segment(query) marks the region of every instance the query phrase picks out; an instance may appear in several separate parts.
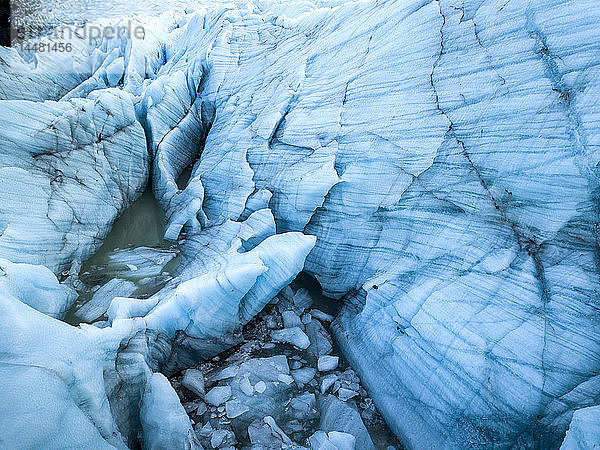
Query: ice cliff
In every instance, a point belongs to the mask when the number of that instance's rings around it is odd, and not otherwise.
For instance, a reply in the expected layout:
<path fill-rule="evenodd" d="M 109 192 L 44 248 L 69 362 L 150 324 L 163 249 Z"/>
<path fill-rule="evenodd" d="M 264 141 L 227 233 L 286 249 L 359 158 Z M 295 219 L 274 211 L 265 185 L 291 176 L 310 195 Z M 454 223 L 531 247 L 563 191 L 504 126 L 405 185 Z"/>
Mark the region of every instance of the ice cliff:
<path fill-rule="evenodd" d="M 600 314 L 598 304 L 600 113 L 600 4 L 590 0 L 479 0 L 318 2 L 211 3 L 189 13 L 174 12 L 141 21 L 147 31 L 143 40 L 125 36 L 88 41 L 72 36 L 73 54 L 28 56 L 0 48 L 0 250 L 1 352 L 1 446 L 21 442 L 36 447 L 65 443 L 103 447 L 133 445 L 141 429 L 146 447 L 176 442 L 197 445 L 171 406 L 176 402 L 157 372 L 171 373 L 233 345 L 238 330 L 303 269 L 319 281 L 325 294 L 343 301 L 343 310 L 333 324 L 336 340 L 394 431 L 407 448 L 559 447 L 573 418 L 565 448 L 586 436 L 586 408 L 600 404 Z M 181 262 L 172 280 L 148 299 L 116 297 L 108 307 L 106 323 L 76 328 L 57 321 L 75 299 L 69 290 L 83 261 L 99 246 L 115 218 L 141 194 L 151 172 L 151 186 L 168 219 L 166 238 L 181 241 Z M 161 398 L 164 407 L 147 407 Z M 180 176 L 191 165 L 189 180 Z"/>

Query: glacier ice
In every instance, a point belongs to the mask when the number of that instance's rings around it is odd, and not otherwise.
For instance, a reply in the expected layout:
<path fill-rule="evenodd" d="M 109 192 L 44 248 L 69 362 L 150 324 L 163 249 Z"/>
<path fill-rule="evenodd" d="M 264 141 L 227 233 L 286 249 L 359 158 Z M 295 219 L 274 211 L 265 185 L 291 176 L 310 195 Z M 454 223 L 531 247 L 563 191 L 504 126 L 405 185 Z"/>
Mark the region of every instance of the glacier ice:
<path fill-rule="evenodd" d="M 197 449 L 202 448 L 198 442 L 190 420 L 177 395 L 173 390 L 167 378 L 159 373 L 154 373 L 146 384 L 140 408 L 140 413 L 142 425 L 144 448 L 153 449 Z"/>
<path fill-rule="evenodd" d="M 320 406 L 321 411 L 320 428 L 325 431 L 330 432 L 344 432 L 353 436 L 355 440 L 355 444 L 357 449 L 371 450 L 375 448 L 370 436 L 357 411 L 332 395 L 328 395 L 320 399 Z"/>
<path fill-rule="evenodd" d="M 90 323 L 96 321 L 104 315 L 108 309 L 112 300 L 116 297 L 129 297 L 136 289 L 136 285 L 131 281 L 118 278 L 113 278 L 97 290 L 89 300 L 76 310 L 74 314 L 80 321 Z"/>
<path fill-rule="evenodd" d="M 74 56 L 30 60 L 13 49 L 0 49 L 0 262 L 4 327 L 0 327 L 3 380 L 10 389 L 2 394 L 3 443 L 15 443 L 34 420 L 42 425 L 29 444 L 60 442 L 123 447 L 141 427 L 139 414 L 130 407 L 141 400 L 154 372 L 174 373 L 239 341 L 238 331 L 303 269 L 317 278 L 327 296 L 342 299 L 344 309 L 332 325 L 337 342 L 406 448 L 559 446 L 570 424 L 575 431 L 585 408 L 598 404 L 600 341 L 598 313 L 598 164 L 600 160 L 600 67 L 599 4 L 590 0 L 377 1 L 256 3 L 208 3 L 189 13 L 170 13 L 147 19 L 145 39 L 103 39 L 90 43 L 73 37 Z M 166 239 L 181 240 L 179 265 L 166 285 L 148 298 L 117 297 L 111 301 L 104 326 L 72 327 L 57 321 L 75 298 L 69 290 L 81 265 L 101 243 L 115 218 L 143 192 L 152 168 L 152 188 L 167 217 Z"/>
<path fill-rule="evenodd" d="M 600 447 L 600 407 L 594 406 L 575 411 L 565 438 L 561 446 L 561 450 L 595 449 Z"/>
<path fill-rule="evenodd" d="M 150 159 L 146 149 L 145 134 L 136 117 L 132 97 L 121 90 L 109 89 L 92 92 L 87 98 L 74 98 L 67 101 L 34 102 L 22 100 L 0 100 L 0 191 L 3 207 L 0 211 L 0 250 L 2 257 L 16 263 L 42 264 L 54 272 L 78 270 L 79 266 L 99 245 L 120 212 L 141 194 L 147 181 Z"/>
<path fill-rule="evenodd" d="M 75 328 L 34 310 L 9 294 L 3 292 L 0 296 L 2 307 L 0 338 L 2 345 L 2 362 L 1 367 L 3 383 L 0 422 L 0 427 L 3 431 L 0 441 L 1 447 L 48 448 L 72 447 L 103 448 L 125 448 L 124 443 L 106 398 L 104 371 L 114 367 L 117 352 L 121 343 L 125 343 L 135 325 L 120 328 L 98 329 L 92 326 Z"/>
<path fill-rule="evenodd" d="M 56 446 L 94 445 L 122 447 L 135 445 L 138 431 L 143 430 L 144 445 L 149 448 L 163 448 L 166 443 L 195 441 L 186 431 L 189 427 L 175 406 L 178 400 L 166 378 L 153 372 L 161 368 L 166 371 L 187 363 L 193 351 L 194 361 L 219 352 L 231 345 L 227 337 L 258 311 L 301 270 L 305 257 L 314 244 L 314 238 L 296 233 L 287 233 L 269 237 L 247 253 L 238 253 L 242 240 L 236 235 L 223 236 L 234 239 L 232 250 L 239 258 L 224 259 L 222 267 L 213 268 L 216 272 L 186 274 L 193 278 L 168 285 L 157 293 L 157 299 L 138 300 L 116 297 L 108 310 L 109 323 L 101 327 L 83 324 L 76 328 L 36 311 L 13 296 L 11 292 L 23 293 L 23 282 L 18 278 L 7 279 L 8 292 L 1 295 L 4 323 L 1 339 L 3 351 L 2 366 L 10 375 L 5 378 L 7 390 L 2 393 L 0 428 L 11 431 L 3 434 L 1 443 L 11 446 L 20 441 L 19 434 L 32 427 L 41 414 L 44 426 L 26 445 L 43 448 L 44 441 Z M 45 294 L 52 305 L 65 294 L 59 289 L 46 289 Z M 275 253 L 281 254 L 283 267 L 273 260 Z M 33 399 L 41 403 L 32 408 Z M 245 237 L 255 237 L 248 232 Z"/>
<path fill-rule="evenodd" d="M 45 266 L 21 263 L 16 264 L 0 257 L 0 291 L 13 297 L 47 315 L 58 318 L 62 318 L 77 296 L 76 292 L 68 286 L 59 283 L 55 275 Z"/>

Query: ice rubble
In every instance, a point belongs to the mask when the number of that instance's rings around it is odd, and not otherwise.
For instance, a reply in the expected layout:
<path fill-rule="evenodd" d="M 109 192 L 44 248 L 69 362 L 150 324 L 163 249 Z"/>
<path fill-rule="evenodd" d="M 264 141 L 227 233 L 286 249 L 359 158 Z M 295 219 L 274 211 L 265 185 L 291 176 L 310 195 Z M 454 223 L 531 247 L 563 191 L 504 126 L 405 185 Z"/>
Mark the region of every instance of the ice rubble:
<path fill-rule="evenodd" d="M 268 210 L 259 210 L 243 222 L 227 222 L 197 235 L 186 243 L 178 271 L 172 281 L 150 299 L 114 298 L 107 312 L 108 322 L 74 328 L 40 313 L 22 303 L 10 293 L 28 294 L 29 285 L 12 276 L 4 282 L 10 287 L 2 297 L 5 324 L 2 337 L 4 370 L 11 373 L 8 382 L 10 396 L 3 398 L 0 426 L 4 431 L 0 443 L 10 446 L 20 441 L 19 435 L 41 414 L 45 426 L 32 438 L 31 445 L 39 448 L 45 440 L 75 447 L 81 433 L 89 434 L 83 442 L 92 442 L 101 446 L 135 446 L 138 432 L 143 429 L 144 446 L 151 448 L 162 448 L 170 442 L 194 442 L 193 432 L 188 438 L 182 416 L 173 407 L 178 399 L 167 382 L 151 372 L 161 369 L 168 374 L 203 358 L 209 358 L 238 342 L 240 328 L 300 272 L 307 254 L 313 247 L 315 238 L 298 233 L 274 234 L 274 221 Z M 64 293 L 57 289 L 44 292 L 50 301 L 61 297 Z M 30 382 L 46 373 L 41 383 L 33 388 Z M 76 433 L 64 424 L 73 417 Z M 37 397 L 41 403 L 30 411 L 31 401 Z M 195 258 L 187 258 L 185 251 L 192 251 Z M 93 423 L 99 430 L 92 433 Z"/>
<path fill-rule="evenodd" d="M 371 449 L 375 447 L 364 422 L 377 435 L 379 448 L 385 448 L 386 440 L 381 425 L 376 419 L 373 406 L 354 372 L 345 365 L 323 373 L 316 373 L 317 355 L 288 343 L 279 343 L 273 340 L 276 333 L 287 328 L 283 317 L 290 312 L 301 314 L 306 320 L 298 327 L 303 329 L 317 320 L 312 314 L 315 310 L 309 303 L 300 308 L 292 303 L 304 294 L 300 288 L 295 292 L 288 288 L 290 295 L 282 292 L 260 313 L 253 326 L 244 329 L 244 343 L 232 350 L 185 371 L 182 377 L 174 377 L 172 381 L 189 413 L 200 443 L 209 448 L 219 439 L 219 448 L 301 448 L 307 445 L 313 448 L 341 448 Z M 343 391 L 354 389 L 358 396 L 352 399 L 343 400 Z M 321 380 L 332 377 L 334 381 L 325 389 L 321 389 Z"/>
<path fill-rule="evenodd" d="M 90 388 L 81 377 L 101 377 L 101 365 L 114 363 L 118 349 L 124 372 L 125 384 L 125 401 L 108 396 L 121 433 L 126 436 L 137 427 L 126 402 L 140 397 L 151 371 L 174 372 L 237 342 L 236 333 L 280 289 L 303 267 L 319 280 L 326 294 L 344 299 L 344 310 L 333 325 L 337 341 L 396 433 L 408 448 L 530 445 L 559 446 L 575 411 L 598 403 L 600 340 L 597 300 L 599 111 L 600 5 L 596 2 L 479 0 L 470 2 L 403 0 L 380 2 L 367 0 L 328 6 L 299 2 L 213 3 L 189 14 L 170 13 L 146 21 L 146 39 L 101 39 L 88 44 L 74 39 L 75 57 L 26 60 L 10 49 L 1 49 L 0 154 L 0 256 L 10 262 L 43 265 L 57 274 L 69 269 L 71 278 L 101 240 L 119 212 L 140 194 L 152 164 L 152 187 L 168 218 L 167 238 L 175 239 L 184 231 L 180 273 L 150 299 L 115 299 L 103 328 L 73 329 L 20 304 L 11 292 L 2 296 L 7 309 L 4 345 L 13 350 L 21 371 L 40 371 L 51 362 L 23 354 L 24 344 L 55 348 L 47 333 L 79 336 L 64 343 L 64 358 L 72 357 L 73 369 L 52 368 L 44 392 L 24 378 L 7 373 L 12 388 L 57 397 L 75 422 L 62 438 L 122 445 L 105 403 L 94 433 L 85 433 L 99 412 L 87 410 L 102 398 L 98 382 Z M 63 311 L 73 298 L 49 292 L 47 301 L 27 301 L 45 312 Z M 35 410 L 47 425 L 37 440 L 64 418 L 54 410 Z M 0 421 L 32 416 L 27 397 Z M 194 164 L 185 187 L 177 185 L 182 170 Z M 70 393 L 93 402 L 72 402 L 66 394 Z"/>

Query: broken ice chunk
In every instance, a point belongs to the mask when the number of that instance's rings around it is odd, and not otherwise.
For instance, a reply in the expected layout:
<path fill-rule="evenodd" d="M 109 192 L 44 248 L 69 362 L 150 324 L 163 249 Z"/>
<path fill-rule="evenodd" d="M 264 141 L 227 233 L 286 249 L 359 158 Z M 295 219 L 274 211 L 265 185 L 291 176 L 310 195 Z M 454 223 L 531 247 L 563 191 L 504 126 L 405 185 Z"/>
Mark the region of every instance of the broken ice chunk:
<path fill-rule="evenodd" d="M 285 374 L 279 374 L 277 378 L 278 378 L 278 381 L 280 381 L 286 384 L 287 385 L 289 385 L 294 382 L 294 378 L 289 375 Z"/>
<path fill-rule="evenodd" d="M 204 396 L 205 392 L 205 386 L 203 373 L 199 370 L 195 369 L 189 369 L 185 371 L 184 376 L 181 382 L 182 385 L 199 396 Z"/>
<path fill-rule="evenodd" d="M 312 317 L 323 322 L 331 322 L 334 318 L 334 317 L 317 309 L 311 309 L 310 313 Z"/>
<path fill-rule="evenodd" d="M 216 429 L 212 434 L 210 442 L 213 449 L 214 448 L 218 448 L 223 442 L 227 436 L 228 432 L 227 430 L 220 429 Z"/>
<path fill-rule="evenodd" d="M 308 383 L 314 378 L 316 372 L 315 368 L 307 367 L 299 369 L 292 371 L 292 376 L 296 383 L 301 387 Z"/>
<path fill-rule="evenodd" d="M 328 437 L 330 442 L 339 450 L 353 450 L 355 447 L 355 438 L 352 434 L 341 432 L 333 431 L 328 433 Z"/>
<path fill-rule="evenodd" d="M 301 287 L 295 294 L 293 298 L 293 304 L 297 310 L 302 311 L 311 307 L 313 300 L 309 293 L 307 289 Z"/>
<path fill-rule="evenodd" d="M 294 416 L 298 419 L 311 419 L 317 417 L 317 415 L 315 407 L 316 403 L 316 399 L 314 394 L 309 392 L 305 392 L 294 398 L 292 398 L 290 404 L 294 410 Z"/>
<path fill-rule="evenodd" d="M 301 363 L 298 361 L 292 361 L 290 364 L 291 369 L 298 369 L 302 367 L 302 363 Z"/>
<path fill-rule="evenodd" d="M 217 386 L 210 390 L 205 396 L 205 400 L 210 404 L 214 406 L 219 406 L 226 402 L 231 396 L 231 386 Z"/>
<path fill-rule="evenodd" d="M 284 324 L 284 328 L 302 327 L 302 323 L 299 316 L 294 312 L 292 311 L 283 311 L 282 314 Z"/>
<path fill-rule="evenodd" d="M 329 354 L 333 348 L 331 337 L 320 322 L 316 321 L 312 321 L 306 325 L 306 333 L 308 336 L 311 343 L 308 349 L 309 352 L 316 357 Z"/>
<path fill-rule="evenodd" d="M 272 416 L 267 416 L 262 420 L 270 427 L 272 431 L 280 437 L 285 444 L 292 444 L 291 440 L 276 423 Z"/>
<path fill-rule="evenodd" d="M 104 315 L 108 309 L 112 300 L 116 297 L 129 297 L 136 289 L 136 285 L 131 281 L 118 278 L 113 278 L 97 290 L 93 295 L 91 299 L 78 308 L 75 314 L 82 322 L 92 322 Z"/>
<path fill-rule="evenodd" d="M 140 416 L 142 427 L 144 448 L 152 449 L 173 448 L 185 448 L 192 449 L 200 447 L 188 416 L 179 399 L 166 377 L 158 372 L 151 375 L 144 392 L 141 403 Z"/>
<path fill-rule="evenodd" d="M 214 381 L 218 381 L 235 377 L 239 371 L 239 366 L 233 365 L 225 368 L 218 373 L 213 379 Z"/>
<path fill-rule="evenodd" d="M 309 442 L 311 449 L 326 450 L 341 450 L 331 440 L 329 436 L 325 431 L 319 430 L 309 437 Z M 344 437 L 334 436 L 334 438 L 339 445 L 344 445 L 348 442 L 342 438 Z M 345 450 L 348 449 L 352 450 L 354 447 L 353 445 L 350 447 L 341 447 Z"/>
<path fill-rule="evenodd" d="M 227 417 L 231 419 L 235 418 L 249 411 L 249 408 L 245 405 L 236 400 L 231 400 L 226 402 L 225 407 Z"/>
<path fill-rule="evenodd" d="M 307 335 L 298 327 L 291 328 L 287 328 L 280 330 L 276 330 L 272 332 L 272 339 L 276 342 L 289 343 L 301 349 L 307 349 L 310 345 L 310 341 Z"/>
<path fill-rule="evenodd" d="M 329 395 L 319 398 L 318 406 L 321 412 L 320 428 L 328 432 L 341 432 L 348 433 L 354 436 L 356 440 L 356 448 L 363 450 L 374 450 L 375 448 L 368 432 L 357 409 L 348 404 L 341 401 L 333 395 Z"/>
<path fill-rule="evenodd" d="M 346 401 L 358 395 L 358 392 L 344 388 L 340 388 L 338 391 L 338 396 L 340 400 L 345 401 Z"/>
<path fill-rule="evenodd" d="M 336 356 L 326 355 L 318 357 L 318 361 L 317 364 L 318 370 L 322 372 L 332 370 L 336 368 L 338 364 L 339 358 Z"/>
<path fill-rule="evenodd" d="M 334 374 L 330 374 L 325 376 L 324 376 L 321 381 L 321 394 L 323 394 L 337 381 L 338 377 L 338 376 Z"/>
<path fill-rule="evenodd" d="M 562 445 L 559 449 L 563 450 L 571 450 L 596 449 L 600 448 L 600 406 L 593 406 L 576 410 L 574 414 Z"/>
<path fill-rule="evenodd" d="M 288 445 L 292 443 L 288 436 L 284 433 L 271 416 L 267 416 L 262 419 L 257 419 L 252 422 L 248 428 L 248 433 L 251 443 L 259 448 L 283 448 L 284 444 Z"/>
<path fill-rule="evenodd" d="M 185 409 L 188 414 L 196 412 L 194 413 L 199 416 L 203 414 L 207 411 L 207 407 L 206 404 L 202 401 L 200 400 L 192 402 L 186 403 L 185 402 L 184 407 Z"/>
<path fill-rule="evenodd" d="M 248 376 L 244 376 L 240 381 L 239 385 L 241 390 L 244 394 L 248 396 L 252 396 L 254 392 L 254 388 L 250 382 Z"/>

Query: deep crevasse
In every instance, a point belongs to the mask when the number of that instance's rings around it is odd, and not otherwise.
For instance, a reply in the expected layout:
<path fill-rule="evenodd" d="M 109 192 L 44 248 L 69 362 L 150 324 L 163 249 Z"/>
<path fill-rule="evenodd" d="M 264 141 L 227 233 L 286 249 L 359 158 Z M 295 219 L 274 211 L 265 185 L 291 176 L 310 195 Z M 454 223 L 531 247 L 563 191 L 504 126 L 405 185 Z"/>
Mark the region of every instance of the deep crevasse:
<path fill-rule="evenodd" d="M 330 296 L 344 298 L 345 308 L 334 324 L 338 342 L 390 424 L 407 448 L 437 447 L 559 445 L 575 410 L 598 404 L 600 353 L 597 296 L 599 118 L 600 8 L 595 1 L 533 1 L 424 2 L 414 1 L 363 2 L 318 7 L 309 3 L 224 5 L 216 3 L 191 14 L 170 13 L 145 21 L 145 40 L 73 41 L 76 57 L 39 58 L 35 66 L 24 62 L 13 50 L 1 49 L 0 84 L 0 172 L 0 256 L 14 263 L 43 264 L 56 273 L 70 269 L 72 275 L 100 242 L 116 215 L 142 192 L 151 163 L 154 192 L 167 214 L 170 239 L 185 228 L 190 258 L 178 280 L 157 294 L 153 303 L 117 299 L 109 310 L 112 327 L 75 330 L 14 303 L 18 295 L 4 297 L 9 312 L 1 341 L 8 351 L 5 363 L 49 368 L 49 362 L 20 352 L 20 339 L 31 338 L 43 351 L 56 344 L 32 336 L 52 327 L 89 338 L 96 361 L 76 342 L 56 357 L 75 360 L 74 370 L 52 364 L 56 395 L 68 404 L 67 389 L 76 400 L 68 409 L 82 418 L 67 432 L 75 439 L 91 427 L 98 430 L 97 442 L 119 443 L 124 424 L 112 424 L 114 412 L 91 406 L 105 398 L 104 390 L 83 388 L 89 377 L 101 377 L 102 366 L 114 364 L 118 349 L 141 332 L 166 336 L 167 344 L 191 319 L 180 308 L 192 308 L 203 337 L 227 335 L 256 312 L 304 266 Z M 228 297 L 218 293 L 220 276 L 232 282 L 237 304 L 221 299 L 225 320 L 215 323 L 203 314 L 195 292 L 209 293 L 206 302 Z M 153 350 L 137 350 L 146 359 L 130 377 L 132 397 L 164 362 Z M 10 323 L 35 316 L 41 327 L 16 335 Z M 208 240 L 218 248 L 207 265 L 197 254 Z M 195 164 L 185 190 L 177 188 L 177 176 L 189 164 Z M 49 431 L 64 416 L 45 415 Z M 59 302 L 49 296 L 48 305 L 32 304 L 45 312 Z M 14 389 L 27 389 L 22 378 L 14 377 Z M 317 236 L 314 248 L 309 238 L 289 231 Z M 277 281 L 256 282 L 269 274 Z"/>

